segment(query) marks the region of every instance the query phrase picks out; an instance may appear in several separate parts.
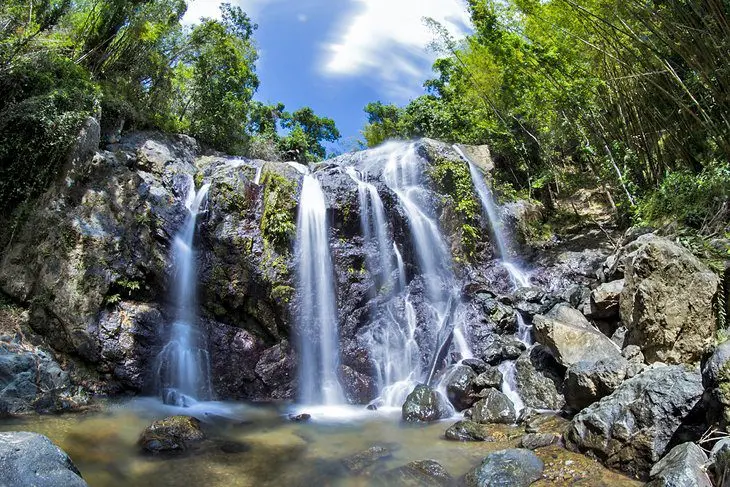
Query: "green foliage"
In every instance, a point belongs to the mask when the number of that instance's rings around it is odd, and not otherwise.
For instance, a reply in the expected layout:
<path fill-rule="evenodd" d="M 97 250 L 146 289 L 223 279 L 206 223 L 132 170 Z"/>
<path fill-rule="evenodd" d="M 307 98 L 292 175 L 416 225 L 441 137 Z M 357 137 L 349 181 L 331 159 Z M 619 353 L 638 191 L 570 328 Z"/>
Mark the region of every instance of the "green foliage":
<path fill-rule="evenodd" d="M 296 232 L 295 211 L 297 203 L 294 197 L 297 189 L 297 183 L 282 176 L 272 171 L 265 171 L 262 177 L 262 182 L 265 188 L 263 197 L 264 207 L 260 227 L 266 245 L 271 245 L 282 253 L 288 252 L 290 244 Z"/>

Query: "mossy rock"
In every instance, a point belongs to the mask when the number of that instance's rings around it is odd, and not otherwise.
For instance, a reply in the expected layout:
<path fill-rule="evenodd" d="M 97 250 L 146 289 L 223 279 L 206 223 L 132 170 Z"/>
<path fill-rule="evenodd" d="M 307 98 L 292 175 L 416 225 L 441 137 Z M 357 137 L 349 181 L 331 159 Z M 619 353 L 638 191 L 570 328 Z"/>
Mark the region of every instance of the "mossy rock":
<path fill-rule="evenodd" d="M 185 451 L 197 443 L 205 439 L 205 435 L 200 426 L 200 421 L 192 417 L 184 416 L 172 416 L 161 420 L 155 421 L 142 432 L 138 442 L 142 449 L 146 452 L 153 453 Z"/>

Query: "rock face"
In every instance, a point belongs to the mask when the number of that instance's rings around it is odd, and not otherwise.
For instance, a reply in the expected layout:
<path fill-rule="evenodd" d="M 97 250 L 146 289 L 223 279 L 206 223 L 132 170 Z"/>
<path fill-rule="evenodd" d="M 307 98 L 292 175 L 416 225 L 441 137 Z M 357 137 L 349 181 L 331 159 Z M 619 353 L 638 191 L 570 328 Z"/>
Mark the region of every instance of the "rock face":
<path fill-rule="evenodd" d="M 482 464 L 470 472 L 465 477 L 465 485 L 469 487 L 526 487 L 540 479 L 545 465 L 532 451 L 524 449 L 509 449 L 492 452 L 483 460 Z"/>
<path fill-rule="evenodd" d="M 516 415 L 514 407 L 512 403 L 506 395 L 495 389 L 487 389 L 481 393 L 482 399 L 477 402 L 471 409 L 471 417 L 474 422 L 483 424 L 494 423 L 503 423 L 508 424 L 516 422 Z"/>
<path fill-rule="evenodd" d="M 206 438 L 200 427 L 200 422 L 195 418 L 184 416 L 172 416 L 159 421 L 155 421 L 143 431 L 139 439 L 139 444 L 143 450 L 150 453 L 173 452 L 183 451 L 187 449 Z"/>
<path fill-rule="evenodd" d="M 0 485 L 7 487 L 24 487 L 28 486 L 45 487 L 87 487 L 87 483 L 83 479 L 80 473 L 66 453 L 56 446 L 46 437 L 39 434 L 26 432 L 0 432 Z"/>
<path fill-rule="evenodd" d="M 402 417 L 405 422 L 431 422 L 451 416 L 451 409 L 448 404 L 446 399 L 438 392 L 428 386 L 420 383 L 408 396 L 402 408 Z"/>
<path fill-rule="evenodd" d="M 625 382 L 613 393 L 583 410 L 574 417 L 565 435 L 566 445 L 595 456 L 611 468 L 620 469 L 634 475 L 646 475 L 650 469 L 664 454 L 672 438 L 679 433 L 684 423 L 688 422 L 703 393 L 700 374 L 689 370 L 682 366 L 664 366 L 650 369 Z"/>
<path fill-rule="evenodd" d="M 704 468 L 708 458 L 704 451 L 694 443 L 684 443 L 673 448 L 668 454 L 652 467 L 650 474 L 651 480 L 646 487 L 712 487 L 712 483 Z"/>
<path fill-rule="evenodd" d="M 8 337 L 0 337 L 0 416 L 7 414 L 16 414 L 37 411 L 59 411 L 65 409 L 64 404 L 71 400 L 71 384 L 68 375 L 49 354 L 35 347 L 23 344 Z"/>
<path fill-rule="evenodd" d="M 717 276 L 688 251 L 666 239 L 650 234 L 639 237 L 632 245 L 639 247 L 624 258 L 625 266 L 624 275 L 625 285 L 620 298 L 620 316 L 628 331 L 628 343 L 638 345 L 649 363 L 660 361 L 667 363 L 697 363 L 710 346 L 715 336 L 716 322 L 713 310 L 713 301 L 717 292 L 719 280 Z"/>
<path fill-rule="evenodd" d="M 537 341 L 546 346 L 561 365 L 568 367 L 580 361 L 594 361 L 613 358 L 621 355 L 617 346 L 607 337 L 592 327 L 585 317 L 578 311 L 565 305 L 557 305 L 546 315 L 536 315 L 533 321 Z"/>
<path fill-rule="evenodd" d="M 625 378 L 629 364 L 627 360 L 622 357 L 606 359 L 595 362 L 577 362 L 568 368 L 563 388 L 567 408 L 575 411 L 579 411 L 602 398 L 609 395 L 618 388 Z"/>

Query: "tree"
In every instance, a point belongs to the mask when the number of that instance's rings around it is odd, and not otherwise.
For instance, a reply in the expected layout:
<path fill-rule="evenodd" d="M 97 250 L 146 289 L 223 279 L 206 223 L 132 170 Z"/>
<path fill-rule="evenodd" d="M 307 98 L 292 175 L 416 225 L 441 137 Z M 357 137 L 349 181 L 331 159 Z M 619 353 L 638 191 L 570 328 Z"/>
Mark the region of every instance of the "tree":
<path fill-rule="evenodd" d="M 291 130 L 290 136 L 296 136 L 297 140 L 300 139 L 302 133 L 306 144 L 306 154 L 307 158 L 322 159 L 326 156 L 326 150 L 321 142 L 334 142 L 340 138 L 340 134 L 333 120 L 329 118 L 317 116 L 310 107 L 304 107 L 290 114 L 285 114 L 282 119 L 282 126 L 287 129 Z"/>

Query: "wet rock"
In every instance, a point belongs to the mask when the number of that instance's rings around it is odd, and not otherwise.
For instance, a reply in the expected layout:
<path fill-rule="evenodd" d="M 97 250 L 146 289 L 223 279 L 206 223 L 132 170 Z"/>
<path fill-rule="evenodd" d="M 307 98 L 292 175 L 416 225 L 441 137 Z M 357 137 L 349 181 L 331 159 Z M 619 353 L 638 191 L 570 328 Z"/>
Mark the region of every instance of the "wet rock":
<path fill-rule="evenodd" d="M 200 422 L 197 419 L 186 416 L 171 416 L 154 422 L 143 431 L 138 442 L 144 451 L 151 453 L 172 452 L 185 451 L 206 438 L 200 426 Z"/>
<path fill-rule="evenodd" d="M 562 391 L 564 368 L 558 364 L 546 348 L 541 345 L 537 345 L 521 355 L 515 363 L 515 378 L 518 393 L 528 408 L 558 410 L 562 408 L 565 402 Z"/>
<path fill-rule="evenodd" d="M 620 352 L 617 346 L 607 337 L 592 327 L 585 317 L 579 311 L 564 305 L 558 305 L 546 315 L 536 315 L 533 320 L 535 333 L 538 342 L 546 346 L 560 364 L 566 367 L 581 361 L 595 361 L 620 356 Z"/>
<path fill-rule="evenodd" d="M 478 467 L 468 473 L 465 477 L 465 486 L 470 487 L 494 487 L 498 486 L 511 487 L 526 487 L 540 479 L 544 468 L 543 462 L 532 452 L 526 449 L 510 449 L 493 452 L 489 454 Z"/>
<path fill-rule="evenodd" d="M 270 396 L 275 399 L 290 399 L 294 397 L 295 390 L 296 366 L 296 359 L 288 341 L 284 341 L 264 351 L 255 367 L 255 374 L 271 391 Z"/>
<path fill-rule="evenodd" d="M 422 460 L 413 462 L 401 467 L 388 471 L 373 478 L 372 484 L 376 486 L 389 487 L 395 486 L 404 487 L 445 487 L 453 485 L 454 480 L 445 468 L 437 462 L 433 460 Z"/>
<path fill-rule="evenodd" d="M 341 365 L 339 369 L 339 379 L 347 399 L 350 404 L 367 404 L 377 396 L 377 387 L 373 378 L 358 372 L 351 368 L 345 365 Z"/>
<path fill-rule="evenodd" d="M 489 367 L 484 361 L 477 359 L 471 358 L 473 359 L 466 359 L 462 360 L 461 364 L 471 368 L 476 374 L 481 374 L 485 372 Z"/>
<path fill-rule="evenodd" d="M 649 234 L 638 238 L 635 243 L 639 247 L 625 257 L 625 285 L 620 298 L 620 309 L 621 319 L 629 331 L 628 343 L 638 345 L 642 350 L 648 362 L 683 363 L 698 362 L 711 345 L 715 335 L 716 323 L 713 309 L 713 301 L 717 293 L 719 279 L 710 269 L 688 251 L 666 239 Z"/>
<path fill-rule="evenodd" d="M 721 427 L 726 427 L 730 422 L 730 341 L 725 341 L 717 347 L 711 356 L 702 364 L 702 380 L 706 390 L 703 399 L 705 405 L 708 424 L 718 423 Z"/>
<path fill-rule="evenodd" d="M 616 390 L 624 380 L 629 365 L 627 360 L 620 356 L 615 358 L 600 360 L 596 362 L 578 362 L 570 366 L 567 371 L 563 389 L 566 405 L 571 411 L 579 411 Z"/>
<path fill-rule="evenodd" d="M 473 344 L 473 350 L 474 354 L 480 357 L 483 361 L 492 366 L 497 365 L 506 360 L 515 360 L 526 348 L 524 344 L 520 340 L 513 336 L 500 336 L 492 333 L 486 340 L 479 342 Z"/>
<path fill-rule="evenodd" d="M 295 415 L 291 415 L 290 414 L 289 419 L 294 422 L 307 422 L 311 419 L 311 415 L 307 413 L 303 413 L 301 414 Z"/>
<path fill-rule="evenodd" d="M 624 287 L 624 280 L 622 279 L 602 284 L 591 292 L 589 311 L 586 316 L 597 319 L 604 319 L 617 318 L 619 315 L 619 299 Z"/>
<path fill-rule="evenodd" d="M 487 366 L 482 373 L 479 374 L 474 380 L 473 385 L 476 390 L 480 390 L 486 388 L 500 388 L 504 377 L 497 367 Z"/>
<path fill-rule="evenodd" d="M 657 463 L 653 466 L 650 472 L 650 480 L 646 487 L 712 487 L 712 483 L 704 468 L 709 458 L 701 448 L 693 443 L 684 443 L 675 447 Z"/>
<path fill-rule="evenodd" d="M 566 445 L 599 458 L 609 467 L 619 469 L 634 475 L 646 475 L 653 464 L 661 458 L 672 438 L 682 434 L 682 429 L 688 427 L 691 422 L 697 420 L 694 416 L 703 391 L 700 374 L 680 366 L 660 366 L 648 370 L 625 382 L 613 393 L 583 410 L 574 417 L 565 435 Z"/>
<path fill-rule="evenodd" d="M 493 439 L 484 428 L 484 426 L 473 421 L 467 420 L 463 420 L 457 422 L 448 428 L 445 433 L 446 440 L 459 441 L 493 441 Z"/>
<path fill-rule="evenodd" d="M 0 485 L 7 487 L 25 487 L 29 486 L 44 487 L 87 487 L 87 483 L 83 479 L 79 471 L 65 452 L 52 443 L 50 439 L 42 435 L 28 432 L 0 432 Z"/>
<path fill-rule="evenodd" d="M 375 445 L 364 451 L 355 454 L 343 460 L 344 466 L 352 473 L 357 474 L 361 473 L 378 462 L 391 457 L 393 453 L 391 449 L 385 446 Z"/>
<path fill-rule="evenodd" d="M 520 442 L 520 447 L 533 450 L 551 445 L 560 441 L 560 436 L 553 433 L 530 433 L 523 436 Z"/>
<path fill-rule="evenodd" d="M 451 414 L 451 410 L 446 399 L 439 392 L 424 384 L 420 384 L 415 387 L 414 391 L 409 394 L 402 408 L 402 419 L 407 422 L 430 422 L 449 417 Z"/>
<path fill-rule="evenodd" d="M 495 389 L 487 389 L 481 392 L 482 399 L 475 403 L 471 410 L 471 418 L 474 422 L 483 424 L 494 423 L 503 423 L 507 424 L 514 423 L 516 419 L 516 415 L 514 407 L 509 398 L 501 392 Z"/>
<path fill-rule="evenodd" d="M 5 415 L 31 412 L 35 411 L 44 412 L 59 411 L 73 407 L 72 398 L 73 394 L 69 376 L 48 353 L 40 349 L 5 336 L 0 338 L 0 409 Z"/>
<path fill-rule="evenodd" d="M 472 406 L 475 400 L 472 394 L 474 387 L 474 382 L 477 377 L 474 371 L 469 367 L 462 365 L 455 367 L 450 373 L 449 377 L 446 384 L 447 398 L 458 412 L 467 409 Z"/>

